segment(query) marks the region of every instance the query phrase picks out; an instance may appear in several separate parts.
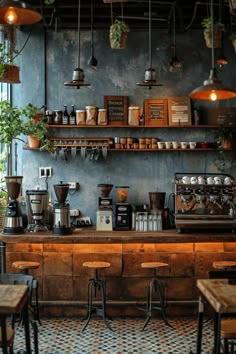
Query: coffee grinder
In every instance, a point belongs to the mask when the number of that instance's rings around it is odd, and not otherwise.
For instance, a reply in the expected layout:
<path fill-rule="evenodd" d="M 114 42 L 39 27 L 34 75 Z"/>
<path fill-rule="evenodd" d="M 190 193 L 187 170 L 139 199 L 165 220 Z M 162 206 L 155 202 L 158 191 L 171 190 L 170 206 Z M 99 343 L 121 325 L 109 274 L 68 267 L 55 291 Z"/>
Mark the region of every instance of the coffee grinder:
<path fill-rule="evenodd" d="M 112 208 L 112 199 L 109 195 L 114 185 L 110 184 L 98 184 L 98 188 L 100 189 L 101 196 L 99 196 L 98 201 L 98 206 L 99 210 L 97 211 L 96 230 L 101 231 L 112 231 L 113 229 Z"/>
<path fill-rule="evenodd" d="M 57 199 L 53 206 L 54 221 L 53 224 L 53 234 L 56 235 L 68 235 L 72 234 L 72 231 L 70 219 L 70 207 L 68 203 L 66 203 L 66 199 L 68 194 L 69 188 L 69 184 L 63 184 L 62 182 L 59 184 L 54 185 L 54 189 Z"/>
<path fill-rule="evenodd" d="M 27 229 L 29 232 L 48 231 L 48 226 L 47 228 L 46 223 L 48 208 L 49 199 L 47 190 L 42 190 L 36 189 L 34 190 L 26 190 L 26 203 L 28 220 L 28 224 Z"/>
<path fill-rule="evenodd" d="M 6 210 L 4 226 L 3 233 L 6 234 L 20 234 L 24 232 L 22 217 L 22 214 L 19 202 L 18 203 L 17 199 L 19 196 L 23 177 L 21 176 L 5 176 L 7 190 L 9 198 L 8 204 Z"/>
<path fill-rule="evenodd" d="M 116 189 L 116 194 L 117 202 L 115 206 L 115 229 L 118 230 L 131 230 L 132 228 L 132 209 L 131 205 L 126 202 L 128 195 L 129 186 L 117 186 Z"/>

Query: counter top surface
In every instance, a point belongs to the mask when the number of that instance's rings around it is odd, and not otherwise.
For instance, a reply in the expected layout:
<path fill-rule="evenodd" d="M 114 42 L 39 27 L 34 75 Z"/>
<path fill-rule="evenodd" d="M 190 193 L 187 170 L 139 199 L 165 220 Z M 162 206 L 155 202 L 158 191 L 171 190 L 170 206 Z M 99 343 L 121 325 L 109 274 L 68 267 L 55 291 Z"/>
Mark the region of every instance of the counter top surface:
<path fill-rule="evenodd" d="M 108 243 L 176 243 L 208 242 L 236 242 L 236 234 L 229 231 L 227 232 L 217 232 L 217 230 L 207 233 L 202 231 L 197 233 L 183 233 L 181 234 L 177 233 L 175 229 L 171 230 L 166 230 L 155 232 L 118 231 L 97 231 L 94 229 L 75 229 L 72 234 L 73 235 L 59 236 L 53 235 L 51 231 L 45 232 L 31 233 L 27 233 L 16 235 L 12 235 L 0 234 L 0 240 L 9 243 L 54 243 L 69 244 L 73 243 L 78 244 L 101 243 L 99 244 Z"/>

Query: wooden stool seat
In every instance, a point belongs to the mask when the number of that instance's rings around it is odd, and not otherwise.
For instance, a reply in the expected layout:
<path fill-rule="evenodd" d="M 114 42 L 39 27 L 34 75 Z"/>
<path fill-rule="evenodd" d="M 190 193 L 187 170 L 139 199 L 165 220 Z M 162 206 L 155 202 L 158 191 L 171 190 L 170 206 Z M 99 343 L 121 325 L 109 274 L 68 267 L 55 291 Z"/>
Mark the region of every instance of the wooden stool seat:
<path fill-rule="evenodd" d="M 221 337 L 226 339 L 235 339 L 236 337 L 236 318 L 232 319 L 223 319 L 221 322 Z"/>
<path fill-rule="evenodd" d="M 213 262 L 213 268 L 218 269 L 224 270 L 229 269 L 236 269 L 236 261 L 217 261 Z"/>
<path fill-rule="evenodd" d="M 84 261 L 83 266 L 86 267 L 94 269 L 99 269 L 108 268 L 110 267 L 110 263 L 109 262 L 97 261 L 89 261 L 91 262 L 87 261 L 89 262 L 85 262 Z"/>
<path fill-rule="evenodd" d="M 16 261 L 12 263 L 12 266 L 18 269 L 23 270 L 35 269 L 39 268 L 40 264 L 39 262 L 27 261 Z"/>
<path fill-rule="evenodd" d="M 159 269 L 157 268 L 165 267 L 169 266 L 168 263 L 158 262 L 145 262 L 141 264 L 141 267 L 144 268 Z"/>

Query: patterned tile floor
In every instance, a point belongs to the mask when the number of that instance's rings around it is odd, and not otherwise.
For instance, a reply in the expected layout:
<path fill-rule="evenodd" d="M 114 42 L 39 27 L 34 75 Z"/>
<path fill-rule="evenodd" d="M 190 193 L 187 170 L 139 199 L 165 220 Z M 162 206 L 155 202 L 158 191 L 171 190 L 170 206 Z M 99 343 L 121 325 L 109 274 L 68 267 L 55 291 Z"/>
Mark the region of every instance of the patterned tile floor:
<path fill-rule="evenodd" d="M 197 324 L 196 320 L 188 319 L 169 319 L 173 328 L 166 326 L 163 320 L 152 318 L 145 331 L 141 331 L 143 324 L 143 319 L 114 319 L 111 323 L 113 332 L 106 328 L 104 324 L 100 319 L 93 318 L 84 332 L 81 331 L 83 321 L 76 319 L 42 319 L 42 326 L 39 326 L 39 354 L 186 354 L 195 353 L 196 333 Z M 203 350 L 204 354 L 211 354 L 213 333 L 212 323 L 208 321 L 204 323 L 204 333 Z M 24 333 L 22 327 L 17 327 L 14 348 L 15 353 L 22 353 L 19 348 L 24 348 Z"/>

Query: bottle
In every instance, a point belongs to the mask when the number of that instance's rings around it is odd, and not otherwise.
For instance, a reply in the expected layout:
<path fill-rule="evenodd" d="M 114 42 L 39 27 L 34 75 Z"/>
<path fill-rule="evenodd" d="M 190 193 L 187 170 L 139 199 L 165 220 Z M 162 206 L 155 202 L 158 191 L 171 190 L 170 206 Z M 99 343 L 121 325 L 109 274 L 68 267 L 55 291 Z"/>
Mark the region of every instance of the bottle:
<path fill-rule="evenodd" d="M 69 123 L 69 115 L 67 109 L 67 105 L 64 105 L 64 109 L 62 119 L 62 124 L 65 125 Z"/>
<path fill-rule="evenodd" d="M 71 110 L 69 118 L 69 124 L 71 125 L 75 125 L 76 123 L 76 115 L 74 107 L 74 105 L 71 105 Z"/>

